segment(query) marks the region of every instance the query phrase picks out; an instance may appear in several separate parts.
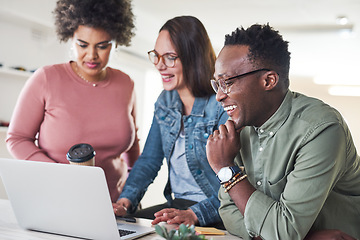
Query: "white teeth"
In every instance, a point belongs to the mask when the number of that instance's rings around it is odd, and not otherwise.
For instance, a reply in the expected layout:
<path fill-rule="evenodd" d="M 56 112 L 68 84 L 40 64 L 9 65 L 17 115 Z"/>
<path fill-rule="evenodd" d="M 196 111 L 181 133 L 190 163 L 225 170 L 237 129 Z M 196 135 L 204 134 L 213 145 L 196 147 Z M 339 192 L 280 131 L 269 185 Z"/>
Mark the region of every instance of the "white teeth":
<path fill-rule="evenodd" d="M 232 106 L 228 106 L 224 107 L 224 110 L 227 111 L 235 109 L 237 106 L 233 105 Z"/>
<path fill-rule="evenodd" d="M 171 78 L 171 76 L 163 76 L 163 79 L 167 79 Z"/>

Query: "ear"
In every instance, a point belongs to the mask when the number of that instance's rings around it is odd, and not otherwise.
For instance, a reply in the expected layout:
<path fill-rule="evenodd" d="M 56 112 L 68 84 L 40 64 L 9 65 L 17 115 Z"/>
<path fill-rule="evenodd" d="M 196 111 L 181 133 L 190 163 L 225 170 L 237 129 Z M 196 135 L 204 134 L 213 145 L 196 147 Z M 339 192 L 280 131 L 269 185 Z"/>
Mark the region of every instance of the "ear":
<path fill-rule="evenodd" d="M 264 89 L 268 91 L 271 90 L 276 87 L 279 82 L 279 75 L 274 71 L 268 71 L 264 76 Z"/>

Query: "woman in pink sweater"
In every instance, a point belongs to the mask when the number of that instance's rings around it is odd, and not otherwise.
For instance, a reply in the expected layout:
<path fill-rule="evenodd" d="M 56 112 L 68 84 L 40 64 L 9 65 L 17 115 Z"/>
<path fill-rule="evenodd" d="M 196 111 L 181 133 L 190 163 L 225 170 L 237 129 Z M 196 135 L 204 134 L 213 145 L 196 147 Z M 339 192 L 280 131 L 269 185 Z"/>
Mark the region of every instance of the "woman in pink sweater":
<path fill-rule="evenodd" d="M 133 16 L 130 3 L 126 0 L 103 1 L 91 0 L 87 1 L 67 0 L 59 0 L 54 12 L 56 20 L 57 33 L 61 41 L 71 40 L 75 57 L 74 61 L 66 63 L 47 66 L 38 69 L 26 83 L 20 95 L 13 114 L 8 131 L 7 144 L 9 150 L 15 158 L 46 162 L 67 163 L 66 154 L 70 147 L 78 143 L 87 143 L 93 146 L 96 152 L 96 165 L 104 169 L 107 180 L 111 198 L 115 202 L 121 192 L 127 172 L 133 165 L 139 155 L 139 146 L 136 131 L 134 82 L 125 73 L 107 66 L 111 49 L 113 44 L 128 45 L 133 34 Z"/>

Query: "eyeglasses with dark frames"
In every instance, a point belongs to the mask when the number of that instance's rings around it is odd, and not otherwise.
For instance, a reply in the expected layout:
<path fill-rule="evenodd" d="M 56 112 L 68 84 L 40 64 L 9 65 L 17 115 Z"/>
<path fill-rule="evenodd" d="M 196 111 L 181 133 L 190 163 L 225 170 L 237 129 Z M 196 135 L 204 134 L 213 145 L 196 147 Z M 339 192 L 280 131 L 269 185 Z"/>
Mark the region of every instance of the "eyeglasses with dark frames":
<path fill-rule="evenodd" d="M 224 79 L 220 79 L 216 80 L 215 79 L 211 79 L 211 85 L 213 89 L 215 92 L 216 93 L 218 92 L 219 88 L 226 94 L 229 94 L 230 92 L 230 87 L 232 86 L 233 82 L 232 83 L 228 83 L 228 81 L 234 79 L 239 78 L 237 79 L 256 73 L 262 71 L 271 71 L 271 70 L 263 68 L 261 69 L 259 69 L 245 73 Z"/>
<path fill-rule="evenodd" d="M 161 58 L 162 60 L 164 65 L 167 67 L 171 68 L 175 66 L 175 60 L 179 57 L 173 53 L 166 53 L 162 55 L 160 55 L 154 50 L 152 50 L 148 52 L 148 55 L 151 62 L 155 65 L 157 65 L 159 62 Z"/>

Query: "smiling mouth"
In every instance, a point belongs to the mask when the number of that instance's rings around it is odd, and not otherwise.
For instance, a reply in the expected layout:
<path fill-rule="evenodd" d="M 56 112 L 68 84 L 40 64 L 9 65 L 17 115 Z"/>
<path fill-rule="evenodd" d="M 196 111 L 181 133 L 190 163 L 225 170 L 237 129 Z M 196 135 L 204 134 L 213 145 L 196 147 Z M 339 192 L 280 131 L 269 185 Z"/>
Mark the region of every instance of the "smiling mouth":
<path fill-rule="evenodd" d="M 162 74 L 162 79 L 165 81 L 167 81 L 172 80 L 170 79 L 174 77 L 174 75 L 165 75 L 167 76 L 163 75 Z"/>
<path fill-rule="evenodd" d="M 227 111 L 231 111 L 237 108 L 237 106 L 235 105 L 232 105 L 224 107 L 224 110 Z"/>

